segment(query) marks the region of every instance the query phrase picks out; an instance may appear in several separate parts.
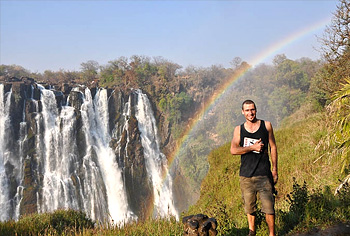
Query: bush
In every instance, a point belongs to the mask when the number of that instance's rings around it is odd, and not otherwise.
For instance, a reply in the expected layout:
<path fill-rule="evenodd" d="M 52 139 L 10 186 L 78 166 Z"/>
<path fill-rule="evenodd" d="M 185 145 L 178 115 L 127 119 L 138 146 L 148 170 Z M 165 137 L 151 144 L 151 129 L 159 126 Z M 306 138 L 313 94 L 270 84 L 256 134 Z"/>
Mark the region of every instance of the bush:
<path fill-rule="evenodd" d="M 278 210 L 276 220 L 276 224 L 279 229 L 279 234 L 282 235 L 295 231 L 307 231 L 315 228 L 316 227 L 321 227 L 333 225 L 342 222 L 348 222 L 350 218 L 350 188 L 348 184 L 343 186 L 343 187 L 335 196 L 327 185 L 324 189 L 315 189 L 310 194 L 305 181 L 302 186 L 296 182 L 294 177 L 293 191 L 287 196 L 287 202 L 289 205 L 289 211 Z"/>
<path fill-rule="evenodd" d="M 90 229 L 94 228 L 94 222 L 87 217 L 85 213 L 81 211 L 69 210 L 57 210 L 52 213 L 34 214 L 23 216 L 17 221 L 11 220 L 4 222 L 0 222 L 0 235 L 19 235 L 46 235 L 48 234 L 53 235 L 57 235 L 74 233 L 81 232 L 85 229 Z"/>
<path fill-rule="evenodd" d="M 89 229 L 94 227 L 94 222 L 90 219 L 87 217 L 85 213 L 81 211 L 69 210 L 58 210 L 51 214 L 50 217 L 50 225 L 54 230 L 60 234 L 65 231 L 73 230 L 78 232 L 83 230 L 84 229 Z"/>

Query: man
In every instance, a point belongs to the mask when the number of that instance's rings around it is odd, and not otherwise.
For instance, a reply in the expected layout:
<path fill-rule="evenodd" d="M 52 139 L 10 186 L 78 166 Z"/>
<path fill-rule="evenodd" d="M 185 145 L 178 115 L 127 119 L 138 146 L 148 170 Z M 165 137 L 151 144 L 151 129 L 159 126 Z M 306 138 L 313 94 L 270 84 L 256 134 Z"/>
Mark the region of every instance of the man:
<path fill-rule="evenodd" d="M 271 123 L 267 121 L 257 119 L 256 114 L 257 110 L 255 104 L 252 100 L 245 100 L 242 105 L 242 113 L 246 120 L 242 125 L 235 127 L 230 150 L 232 155 L 241 155 L 240 178 L 240 183 L 245 210 L 248 219 L 249 229 L 249 235 L 255 235 L 256 202 L 257 198 L 257 193 L 259 193 L 259 197 L 262 206 L 262 210 L 265 214 L 270 236 L 275 236 L 275 222 L 274 199 L 274 184 L 276 184 L 278 179 L 277 164 L 278 159 L 277 152 L 277 148 Z M 270 148 L 272 167 L 272 172 L 269 158 L 268 149 Z"/>

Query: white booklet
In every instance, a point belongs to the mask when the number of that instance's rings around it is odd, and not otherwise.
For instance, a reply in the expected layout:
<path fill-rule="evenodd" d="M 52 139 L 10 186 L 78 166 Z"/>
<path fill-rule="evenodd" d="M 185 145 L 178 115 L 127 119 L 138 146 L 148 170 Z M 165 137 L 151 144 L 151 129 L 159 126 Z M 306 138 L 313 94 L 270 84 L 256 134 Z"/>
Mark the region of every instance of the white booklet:
<path fill-rule="evenodd" d="M 246 137 L 244 137 L 244 140 L 243 147 L 247 147 L 252 145 L 256 143 L 259 139 L 255 139 Z M 255 153 L 260 153 L 257 151 L 252 151 Z"/>

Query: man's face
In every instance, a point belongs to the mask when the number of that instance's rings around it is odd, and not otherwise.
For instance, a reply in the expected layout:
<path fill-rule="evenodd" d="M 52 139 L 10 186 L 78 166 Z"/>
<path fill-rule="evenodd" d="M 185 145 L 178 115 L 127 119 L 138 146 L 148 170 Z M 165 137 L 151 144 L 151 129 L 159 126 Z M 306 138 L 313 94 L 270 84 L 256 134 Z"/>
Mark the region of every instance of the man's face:
<path fill-rule="evenodd" d="M 255 104 L 244 104 L 243 106 L 242 113 L 245 117 L 247 121 L 249 121 L 253 122 L 256 118 L 256 109 L 254 105 Z"/>

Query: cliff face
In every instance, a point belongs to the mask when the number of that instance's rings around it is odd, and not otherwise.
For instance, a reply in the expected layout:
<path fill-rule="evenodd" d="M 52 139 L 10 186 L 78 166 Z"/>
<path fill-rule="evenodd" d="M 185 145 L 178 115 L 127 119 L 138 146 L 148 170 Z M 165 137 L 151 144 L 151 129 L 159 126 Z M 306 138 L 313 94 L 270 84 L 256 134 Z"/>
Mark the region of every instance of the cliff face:
<path fill-rule="evenodd" d="M 1 87 L 2 91 L 3 127 L 0 165 L 3 169 L 2 189 L 4 189 L 1 203 L 6 209 L 1 216 L 1 220 L 17 218 L 21 215 L 36 212 L 50 211 L 54 208 L 73 208 L 85 210 L 91 217 L 102 221 L 119 218 L 123 220 L 137 217 L 145 217 L 152 212 L 155 196 L 154 176 L 150 174 L 150 160 L 145 155 L 139 123 L 135 113 L 140 109 L 137 104 L 139 93 L 134 90 L 125 91 L 92 87 L 88 88 L 81 86 L 65 84 L 58 86 L 36 84 L 34 80 L 29 78 L 25 78 L 21 80 L 2 82 Z M 167 146 L 169 142 L 169 128 L 165 122 L 160 125 L 160 148 L 164 150 L 170 150 Z M 156 110 L 158 121 L 163 119 Z M 155 155 L 161 159 L 162 153 Z M 167 196 L 171 202 L 172 196 Z M 111 198 L 113 194 L 119 196 Z"/>

